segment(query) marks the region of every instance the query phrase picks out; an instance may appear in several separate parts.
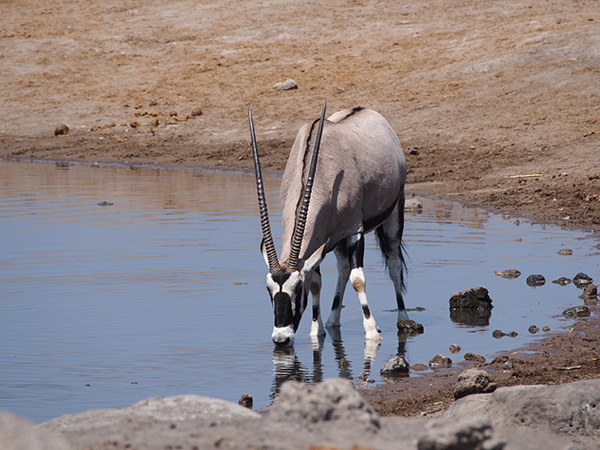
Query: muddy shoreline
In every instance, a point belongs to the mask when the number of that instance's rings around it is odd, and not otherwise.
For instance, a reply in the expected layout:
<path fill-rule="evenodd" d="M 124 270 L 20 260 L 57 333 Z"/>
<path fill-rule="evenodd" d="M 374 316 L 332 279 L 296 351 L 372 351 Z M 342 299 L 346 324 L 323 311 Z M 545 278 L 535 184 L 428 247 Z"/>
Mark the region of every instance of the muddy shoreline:
<path fill-rule="evenodd" d="M 309 3 L 212 1 L 199 3 L 189 0 L 168 4 L 159 1 L 105 2 L 75 0 L 64 6 L 51 2 L 8 2 L 3 11 L 0 32 L 0 112 L 0 159 L 158 165 L 162 167 L 199 167 L 251 171 L 251 159 L 246 114 L 248 103 L 252 104 L 264 171 L 281 172 L 295 135 L 302 123 L 317 116 L 323 99 L 327 98 L 330 112 L 360 104 L 380 111 L 396 130 L 407 156 L 409 170 L 407 192 L 428 197 L 448 199 L 539 222 L 590 231 L 592 240 L 600 231 L 600 89 L 600 39 L 597 32 L 598 12 L 595 2 L 540 2 L 430 1 L 420 0 L 404 5 L 394 2 L 344 1 L 315 8 Z M 513 369 L 489 366 L 500 385 L 543 383 L 556 384 L 599 376 L 600 370 L 595 350 L 600 347 L 598 311 L 594 308 L 591 318 L 578 321 L 568 331 L 540 341 L 524 351 L 508 355 Z M 445 372 L 363 392 L 380 414 L 418 415 L 440 412 L 452 401 L 451 389 L 457 373 Z M 280 91 L 271 86 L 290 77 L 296 79 L 299 89 Z M 600 274 L 589 274 L 599 282 Z"/>

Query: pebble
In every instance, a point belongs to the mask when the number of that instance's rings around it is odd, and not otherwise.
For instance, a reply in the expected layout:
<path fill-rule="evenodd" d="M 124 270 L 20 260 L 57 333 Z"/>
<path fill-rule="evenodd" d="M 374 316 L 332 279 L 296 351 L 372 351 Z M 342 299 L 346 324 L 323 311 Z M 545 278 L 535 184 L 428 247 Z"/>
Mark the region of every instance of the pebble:
<path fill-rule="evenodd" d="M 597 286 L 593 284 L 587 284 L 584 289 L 583 294 L 583 298 L 586 300 L 596 300 L 598 292 L 597 290 Z"/>
<path fill-rule="evenodd" d="M 537 334 L 535 333 L 539 332 L 539 328 L 537 326 L 533 325 L 531 325 L 528 330 L 531 334 Z"/>
<path fill-rule="evenodd" d="M 54 132 L 55 136 L 63 135 L 67 135 L 69 132 L 69 127 L 63 123 L 56 128 Z"/>
<path fill-rule="evenodd" d="M 593 282 L 593 280 L 591 277 L 584 273 L 580 272 L 573 279 L 573 283 L 579 288 L 583 288 L 584 286 Z"/>
<path fill-rule="evenodd" d="M 544 326 L 542 329 L 542 331 L 547 332 L 551 331 L 551 328 L 548 326 Z"/>
<path fill-rule="evenodd" d="M 492 382 L 488 373 L 483 370 L 476 368 L 471 368 L 458 375 L 458 382 L 455 386 L 453 394 L 455 399 L 459 399 L 468 395 L 480 393 L 489 393 L 495 391 L 497 387 L 497 384 Z M 455 448 L 465 448 L 463 447 L 452 447 Z"/>
<path fill-rule="evenodd" d="M 450 352 L 454 354 L 459 353 L 461 351 L 461 347 L 460 346 L 456 344 L 451 344 L 449 348 Z"/>
<path fill-rule="evenodd" d="M 573 281 L 570 279 L 565 277 L 561 277 L 557 279 L 552 281 L 552 283 L 557 284 L 561 286 L 565 286 L 570 284 Z"/>
<path fill-rule="evenodd" d="M 250 394 L 244 393 L 240 398 L 238 403 L 242 406 L 246 407 L 247 408 L 252 409 L 253 405 L 253 398 Z"/>
<path fill-rule="evenodd" d="M 411 370 L 418 371 L 424 371 L 429 369 L 430 368 L 426 365 L 421 363 L 418 363 L 411 366 L 410 367 Z"/>
<path fill-rule="evenodd" d="M 504 278 L 510 279 L 514 279 L 518 278 L 521 274 L 522 273 L 518 270 L 514 269 L 510 269 L 506 270 L 500 271 L 495 272 L 495 275 Z"/>
<path fill-rule="evenodd" d="M 398 332 L 408 335 L 414 335 L 421 334 L 425 331 L 423 325 L 409 319 L 410 320 L 399 320 L 397 323 Z"/>
<path fill-rule="evenodd" d="M 414 198 L 409 198 L 411 199 L 406 199 L 404 206 L 405 211 L 411 211 L 416 212 L 421 211 L 423 210 L 423 206 L 421 202 L 418 199 Z"/>
<path fill-rule="evenodd" d="M 279 82 L 272 86 L 272 88 L 280 90 L 289 90 L 298 89 L 298 85 L 293 79 L 289 79 L 283 82 Z"/>
<path fill-rule="evenodd" d="M 444 356 L 440 354 L 436 354 L 429 362 L 429 367 L 433 369 L 448 368 L 452 366 L 452 360 L 448 357 Z"/>
<path fill-rule="evenodd" d="M 467 352 L 464 356 L 464 360 L 467 361 L 471 361 L 475 362 L 484 363 L 486 362 L 486 358 L 481 355 L 476 354 L 471 352 Z"/>
<path fill-rule="evenodd" d="M 383 377 L 403 377 L 408 376 L 409 369 L 409 365 L 403 357 L 399 356 L 396 356 L 389 359 L 382 367 L 379 374 Z"/>
<path fill-rule="evenodd" d="M 573 255 L 573 250 L 571 249 L 562 249 L 557 252 L 560 255 Z"/>
<path fill-rule="evenodd" d="M 590 310 L 588 306 L 584 305 L 579 305 L 574 307 L 564 310 L 562 314 L 567 317 L 585 317 L 590 316 Z"/>
<path fill-rule="evenodd" d="M 531 286 L 532 287 L 537 287 L 542 286 L 544 285 L 546 281 L 543 275 L 539 274 L 533 274 L 528 276 L 526 281 L 527 285 Z"/>
<path fill-rule="evenodd" d="M 453 293 L 449 301 L 451 311 L 465 310 L 478 311 L 490 311 L 493 307 L 491 298 L 490 298 L 488 290 L 483 286 L 467 289 L 459 292 Z"/>

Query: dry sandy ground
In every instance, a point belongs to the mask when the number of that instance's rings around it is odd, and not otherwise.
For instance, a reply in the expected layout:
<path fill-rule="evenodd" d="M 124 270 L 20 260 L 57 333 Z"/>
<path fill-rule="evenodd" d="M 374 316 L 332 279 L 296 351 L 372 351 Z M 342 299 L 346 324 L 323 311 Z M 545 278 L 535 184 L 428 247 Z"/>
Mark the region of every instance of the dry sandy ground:
<path fill-rule="evenodd" d="M 281 171 L 295 133 L 302 123 L 318 116 L 323 99 L 328 99 L 329 111 L 360 105 L 378 110 L 389 120 L 404 146 L 409 166 L 409 192 L 454 199 L 537 220 L 599 232 L 600 228 L 600 12 L 596 0 L 414 0 L 410 2 L 363 0 L 341 0 L 332 2 L 267 0 L 94 1 L 2 0 L 0 4 L 0 158 L 220 167 L 247 170 L 251 167 L 246 108 L 251 102 L 265 169 Z M 573 332 L 570 341 L 548 341 L 548 347 L 538 349 L 541 356 L 557 352 L 574 362 L 549 362 L 556 367 L 582 366 L 571 370 L 550 370 L 542 365 L 516 371 L 509 379 L 558 383 L 574 377 L 598 376 L 598 361 L 586 348 L 598 349 L 598 333 L 593 321 L 583 323 L 595 332 Z M 374 400 L 381 412 L 415 414 L 448 399 L 428 388 L 412 408 L 396 396 L 397 406 Z M 298 82 L 299 89 L 284 91 L 271 88 L 275 83 L 290 78 Z M 67 124 L 68 134 L 55 136 L 56 127 Z M 532 376 L 535 371 L 546 373 L 543 379 Z"/>

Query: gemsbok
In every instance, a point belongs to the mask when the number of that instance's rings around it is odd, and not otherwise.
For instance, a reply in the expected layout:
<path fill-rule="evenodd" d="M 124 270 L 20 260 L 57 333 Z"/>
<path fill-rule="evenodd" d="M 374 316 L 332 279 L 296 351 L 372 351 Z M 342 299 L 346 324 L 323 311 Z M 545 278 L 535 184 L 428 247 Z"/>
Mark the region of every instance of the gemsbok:
<path fill-rule="evenodd" d="M 338 278 L 332 308 L 325 327 L 339 327 L 344 291 L 349 278 L 362 307 L 365 338 L 369 340 L 380 340 L 379 330 L 367 302 L 365 277 L 363 271 L 364 247 L 364 234 L 374 229 L 395 289 L 398 311 L 398 320 L 408 320 L 403 298 L 405 263 L 402 245 L 405 200 L 406 160 L 397 136 L 387 121 L 378 112 L 360 107 L 338 111 L 325 120 L 326 101 L 320 118 L 302 126 L 295 139 L 284 172 L 281 188 L 283 234 L 281 255 L 278 259 L 271 231 L 261 172 L 255 133 L 250 105 L 248 111 L 263 239 L 261 245 L 261 251 L 268 266 L 267 285 L 274 313 L 273 342 L 278 346 L 291 346 L 307 303 L 309 289 L 312 296 L 312 322 L 310 336 L 315 337 L 325 334 L 320 309 L 321 274 L 319 266 L 327 253 L 333 251 L 337 259 Z"/>

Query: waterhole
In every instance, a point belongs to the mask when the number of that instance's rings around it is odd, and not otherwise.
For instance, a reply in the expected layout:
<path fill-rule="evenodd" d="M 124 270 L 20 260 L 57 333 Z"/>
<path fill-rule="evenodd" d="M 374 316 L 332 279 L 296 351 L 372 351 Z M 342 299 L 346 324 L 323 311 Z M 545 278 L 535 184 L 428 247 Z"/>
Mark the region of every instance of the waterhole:
<path fill-rule="evenodd" d="M 560 315 L 565 308 L 582 303 L 580 290 L 572 284 L 561 286 L 550 281 L 583 272 L 600 279 L 598 239 L 590 235 L 506 218 L 455 203 L 421 199 L 423 212 L 407 214 L 405 237 L 409 270 L 406 300 L 411 318 L 424 325 L 424 334 L 399 340 L 397 333 L 394 292 L 372 235 L 368 237 L 365 263 L 369 303 L 383 336 L 380 346 L 365 346 L 359 302 L 351 288 L 347 288 L 340 335 L 327 335 L 319 348 L 309 338 L 310 310 L 304 315 L 293 351 L 275 351 L 270 336 L 274 319 L 265 286 L 266 267 L 259 250 L 261 235 L 252 175 L 208 171 L 75 165 L 60 167 L 55 164 L 0 162 L 0 407 L 39 423 L 64 414 L 99 408 L 124 407 L 148 397 L 193 394 L 211 396 L 236 402 L 244 392 L 253 395 L 255 409 L 265 408 L 273 399 L 281 382 L 289 378 L 314 382 L 333 376 L 351 377 L 357 385 L 384 383 L 378 372 L 390 357 L 401 354 L 412 364 L 426 364 L 437 352 L 462 362 L 465 351 L 491 358 L 496 352 L 521 347 L 545 333 L 529 334 L 530 325 L 556 330 L 570 323 Z M 482 285 L 488 288 L 494 307 L 489 321 L 450 317 L 448 300 L 453 292 Z M 266 181 L 271 220 L 277 244 L 281 233 L 278 197 L 279 178 L 270 176 Z M 322 267 L 324 283 L 322 299 L 326 319 L 335 284 L 335 258 L 329 254 Z M 547 283 L 534 289 L 525 283 L 529 274 L 543 274 Z M 517 279 L 498 278 L 494 272 L 514 268 L 523 274 Z M 516 337 L 493 338 L 495 329 L 518 332 Z M 450 354 L 449 345 L 460 344 L 461 353 Z M 572 254 L 558 255 L 567 248 Z"/>

